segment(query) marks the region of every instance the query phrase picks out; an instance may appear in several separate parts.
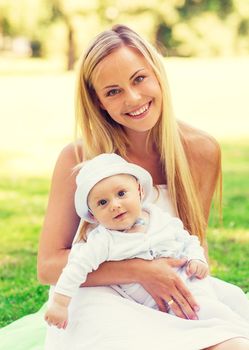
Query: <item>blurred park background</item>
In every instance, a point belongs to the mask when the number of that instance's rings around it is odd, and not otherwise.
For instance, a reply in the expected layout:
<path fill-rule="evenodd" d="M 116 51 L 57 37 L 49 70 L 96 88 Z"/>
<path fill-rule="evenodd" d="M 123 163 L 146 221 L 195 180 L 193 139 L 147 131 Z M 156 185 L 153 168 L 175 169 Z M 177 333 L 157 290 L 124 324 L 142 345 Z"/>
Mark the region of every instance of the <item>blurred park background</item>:
<path fill-rule="evenodd" d="M 249 107 L 249 0 L 119 0 L 0 0 L 0 188 L 0 283 L 0 327 L 28 313 L 37 311 L 47 298 L 47 287 L 39 285 L 36 279 L 36 256 L 38 239 L 46 206 L 52 169 L 58 153 L 65 144 L 73 140 L 74 120 L 74 91 L 75 67 L 79 56 L 94 35 L 116 23 L 122 23 L 128 25 L 145 37 L 158 48 L 165 58 L 165 65 L 169 79 L 176 117 L 202 129 L 216 137 L 221 144 L 223 156 L 224 186 L 223 210 L 224 218 L 220 227 L 212 214 L 208 233 L 211 268 L 213 274 L 238 285 L 249 292 Z"/>

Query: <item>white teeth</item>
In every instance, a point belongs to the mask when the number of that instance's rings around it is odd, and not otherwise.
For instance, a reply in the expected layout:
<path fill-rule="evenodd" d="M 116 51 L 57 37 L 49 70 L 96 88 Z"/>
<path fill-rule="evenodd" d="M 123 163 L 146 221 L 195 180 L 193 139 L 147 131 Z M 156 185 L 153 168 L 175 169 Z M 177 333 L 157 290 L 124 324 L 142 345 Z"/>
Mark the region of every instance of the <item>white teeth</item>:
<path fill-rule="evenodd" d="M 143 113 L 148 110 L 149 106 L 149 102 L 148 104 L 144 106 L 137 110 L 138 111 L 128 113 L 128 114 L 133 116 L 137 116 Z"/>

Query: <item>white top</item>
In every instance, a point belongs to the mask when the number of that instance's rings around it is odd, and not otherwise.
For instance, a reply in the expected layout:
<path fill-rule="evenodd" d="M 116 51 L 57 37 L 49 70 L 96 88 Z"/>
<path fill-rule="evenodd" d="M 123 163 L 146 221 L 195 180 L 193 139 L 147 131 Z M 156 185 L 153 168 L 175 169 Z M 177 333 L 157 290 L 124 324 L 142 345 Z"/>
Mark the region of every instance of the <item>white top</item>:
<path fill-rule="evenodd" d="M 175 216 L 176 216 L 176 214 L 170 199 L 169 196 L 167 186 L 164 184 L 160 184 L 162 185 L 157 185 L 153 187 L 153 191 L 148 199 L 148 203 L 152 203 L 156 205 L 164 211 L 167 211 L 170 215 Z"/>
<path fill-rule="evenodd" d="M 117 261 L 126 259 L 139 258 L 150 260 L 162 257 L 171 257 L 178 258 L 187 257 L 189 261 L 196 258 L 205 262 L 205 258 L 203 248 L 201 247 L 197 236 L 191 236 L 184 228 L 180 219 L 172 216 L 168 213 L 162 211 L 156 204 L 145 205 L 144 209 L 149 213 L 150 217 L 148 228 L 146 233 L 128 233 L 107 229 L 103 226 L 99 225 L 88 234 L 87 243 L 81 242 L 74 244 L 69 255 L 68 262 L 61 275 L 57 283 L 55 291 L 63 295 L 72 296 L 75 294 L 81 283 L 85 281 L 88 273 L 97 269 L 100 264 L 105 261 Z"/>

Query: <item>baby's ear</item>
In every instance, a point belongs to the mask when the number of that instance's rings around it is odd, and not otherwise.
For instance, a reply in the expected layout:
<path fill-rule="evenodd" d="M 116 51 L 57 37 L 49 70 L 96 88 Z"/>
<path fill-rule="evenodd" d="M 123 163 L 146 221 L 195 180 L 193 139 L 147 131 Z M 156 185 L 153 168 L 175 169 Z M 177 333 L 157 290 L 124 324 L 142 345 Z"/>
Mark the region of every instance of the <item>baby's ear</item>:
<path fill-rule="evenodd" d="M 98 223 L 96 219 L 90 210 L 88 210 L 88 215 L 91 220 L 95 222 L 93 223 Z"/>

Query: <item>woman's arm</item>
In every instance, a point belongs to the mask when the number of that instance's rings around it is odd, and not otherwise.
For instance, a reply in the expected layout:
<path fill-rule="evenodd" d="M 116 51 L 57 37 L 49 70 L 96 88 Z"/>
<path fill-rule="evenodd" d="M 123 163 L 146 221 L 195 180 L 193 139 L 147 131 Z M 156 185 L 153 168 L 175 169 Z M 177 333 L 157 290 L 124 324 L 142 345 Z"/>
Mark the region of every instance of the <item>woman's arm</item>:
<path fill-rule="evenodd" d="M 77 164 L 73 145 L 69 145 L 63 149 L 56 163 L 52 179 L 47 209 L 40 238 L 38 253 L 38 277 L 41 282 L 45 284 L 55 284 L 63 268 L 66 264 L 71 245 L 79 224 L 79 218 L 76 213 L 74 207 L 74 193 L 76 188 L 75 179 L 75 174 L 73 172 L 73 167 Z"/>

